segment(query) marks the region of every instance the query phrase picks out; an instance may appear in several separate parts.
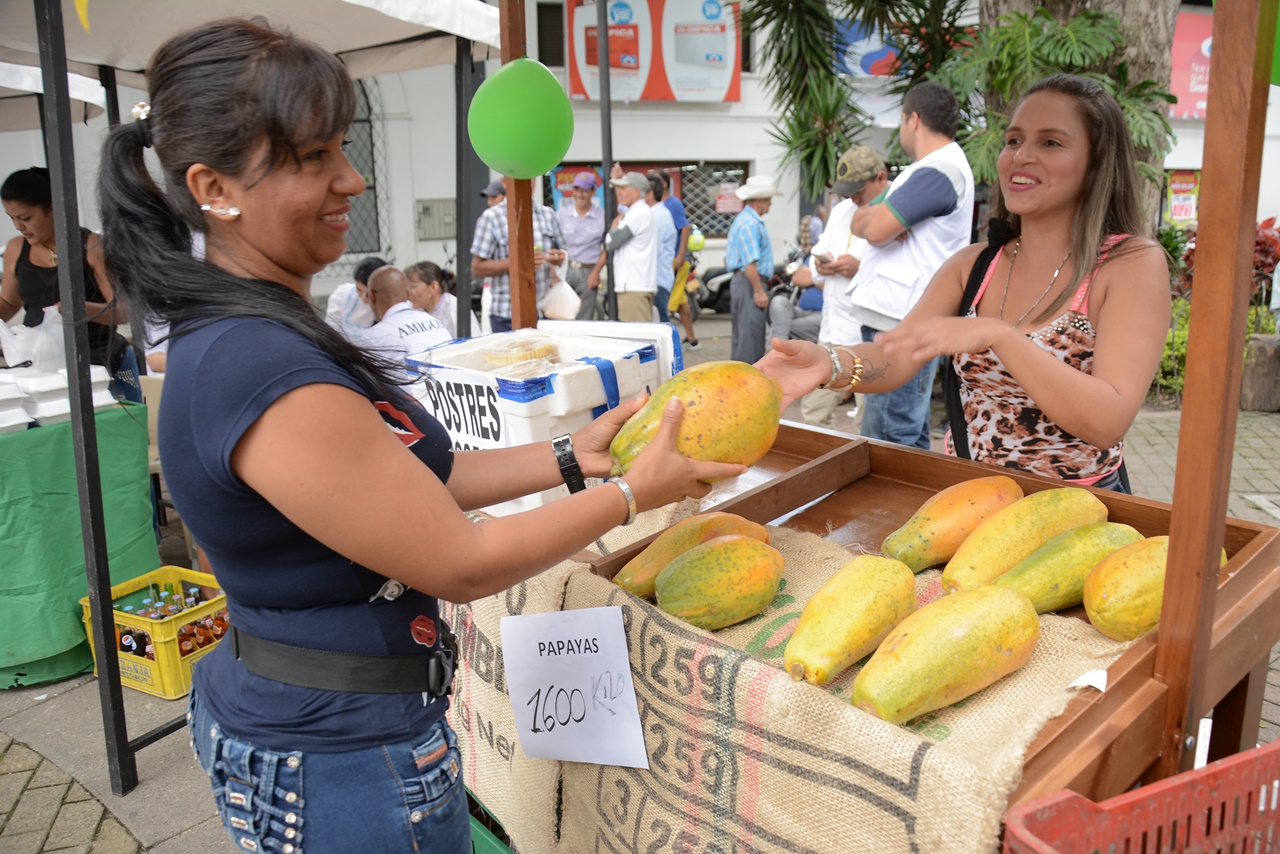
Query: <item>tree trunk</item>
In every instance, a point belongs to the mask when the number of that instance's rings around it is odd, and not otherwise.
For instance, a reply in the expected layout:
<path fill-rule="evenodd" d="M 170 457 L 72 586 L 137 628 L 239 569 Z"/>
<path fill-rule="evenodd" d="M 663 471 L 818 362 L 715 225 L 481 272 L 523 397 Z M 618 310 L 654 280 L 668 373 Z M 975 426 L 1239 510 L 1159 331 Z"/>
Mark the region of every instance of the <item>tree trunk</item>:
<path fill-rule="evenodd" d="M 1127 61 L 1130 82 L 1150 79 L 1166 90 L 1170 86 L 1172 45 L 1179 3 L 1175 0 L 1039 0 L 980 0 L 980 22 L 983 27 L 991 26 L 1000 15 L 1017 12 L 1030 15 L 1039 7 L 1045 8 L 1059 20 L 1064 21 L 1087 9 L 1115 14 L 1119 19 L 1126 46 L 1115 57 L 1116 62 Z M 1152 218 L 1158 213 L 1162 189 L 1148 183 L 1144 199 Z M 993 109 L 1006 112 L 1009 106 L 991 93 L 987 93 L 988 103 Z M 1147 160 L 1158 169 L 1163 169 L 1163 163 L 1150 155 Z"/>

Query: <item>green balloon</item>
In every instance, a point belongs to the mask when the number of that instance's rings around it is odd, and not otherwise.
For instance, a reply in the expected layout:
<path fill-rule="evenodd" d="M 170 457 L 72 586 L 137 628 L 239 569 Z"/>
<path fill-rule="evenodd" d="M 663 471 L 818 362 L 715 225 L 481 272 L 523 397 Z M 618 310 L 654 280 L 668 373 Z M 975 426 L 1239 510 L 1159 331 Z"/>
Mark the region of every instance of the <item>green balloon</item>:
<path fill-rule="evenodd" d="M 574 124 L 570 101 L 556 77 L 542 64 L 528 58 L 520 58 L 504 65 L 481 85 L 473 97 L 467 122 L 470 141 L 477 154 L 486 165 L 505 176 L 521 179 L 532 179 L 549 171 L 562 160 L 572 140 Z"/>

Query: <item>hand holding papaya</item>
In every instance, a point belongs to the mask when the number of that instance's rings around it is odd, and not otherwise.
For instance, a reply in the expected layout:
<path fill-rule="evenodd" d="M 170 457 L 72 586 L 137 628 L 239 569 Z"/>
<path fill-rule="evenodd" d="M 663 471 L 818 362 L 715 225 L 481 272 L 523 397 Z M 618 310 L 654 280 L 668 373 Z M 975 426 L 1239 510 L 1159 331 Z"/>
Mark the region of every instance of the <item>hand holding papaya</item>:
<path fill-rule="evenodd" d="M 642 511 L 665 505 L 688 497 L 701 498 L 709 493 L 713 482 L 739 476 L 747 471 L 747 466 L 735 463 L 724 463 L 694 460 L 684 456 L 677 450 L 676 443 L 679 427 L 684 415 L 684 406 L 678 398 L 671 398 L 664 407 L 658 428 L 652 439 L 639 454 L 626 472 L 626 480 L 635 495 L 638 509 Z"/>
<path fill-rule="evenodd" d="M 620 429 L 649 400 L 649 395 L 645 393 L 608 410 L 584 427 L 574 433 L 572 439 L 575 455 L 584 477 L 609 477 L 611 465 L 610 445 Z"/>

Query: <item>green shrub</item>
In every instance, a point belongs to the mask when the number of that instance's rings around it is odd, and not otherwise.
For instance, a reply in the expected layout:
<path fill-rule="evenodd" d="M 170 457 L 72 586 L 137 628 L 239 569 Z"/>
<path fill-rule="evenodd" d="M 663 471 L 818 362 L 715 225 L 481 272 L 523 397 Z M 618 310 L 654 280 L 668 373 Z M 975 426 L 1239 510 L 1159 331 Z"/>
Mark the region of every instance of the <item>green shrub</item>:
<path fill-rule="evenodd" d="M 1151 396 L 1160 402 L 1171 402 L 1181 406 L 1185 377 L 1190 301 L 1182 296 L 1173 300 L 1171 329 L 1167 332 L 1165 348 L 1161 358 L 1161 363 L 1153 383 Z M 1252 305 L 1249 309 L 1248 323 L 1246 333 L 1275 335 L 1277 329 L 1275 316 L 1264 306 Z"/>

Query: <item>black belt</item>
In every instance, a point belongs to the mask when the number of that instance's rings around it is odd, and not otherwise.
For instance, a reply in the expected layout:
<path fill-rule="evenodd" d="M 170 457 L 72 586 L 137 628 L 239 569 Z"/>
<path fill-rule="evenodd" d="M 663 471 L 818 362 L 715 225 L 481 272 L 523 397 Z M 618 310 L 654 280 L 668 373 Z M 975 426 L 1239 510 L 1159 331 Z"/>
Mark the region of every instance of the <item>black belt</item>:
<path fill-rule="evenodd" d="M 451 691 L 456 659 L 456 640 L 441 619 L 441 645 L 426 655 L 375 655 L 324 651 L 284 644 L 250 635 L 232 626 L 230 636 L 233 653 L 252 673 L 290 685 L 329 691 L 387 694 L 424 692 L 439 697 Z"/>

